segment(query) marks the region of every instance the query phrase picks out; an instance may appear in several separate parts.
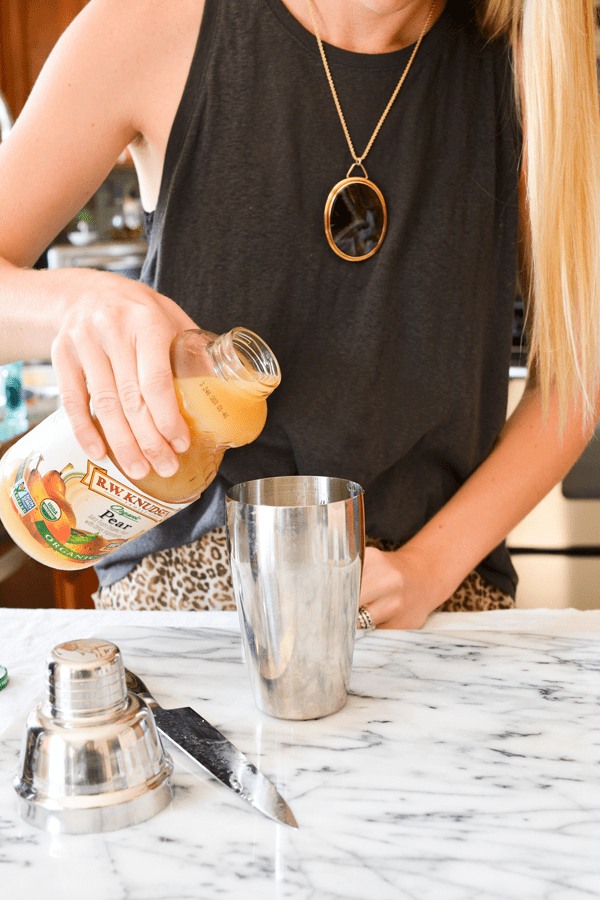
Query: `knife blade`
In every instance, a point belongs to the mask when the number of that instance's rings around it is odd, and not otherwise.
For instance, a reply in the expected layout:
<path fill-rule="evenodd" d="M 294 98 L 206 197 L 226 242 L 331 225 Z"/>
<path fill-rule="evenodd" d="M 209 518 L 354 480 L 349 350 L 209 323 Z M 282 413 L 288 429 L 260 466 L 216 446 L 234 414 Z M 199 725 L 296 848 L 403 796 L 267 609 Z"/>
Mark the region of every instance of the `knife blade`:
<path fill-rule="evenodd" d="M 265 815 L 279 823 L 298 829 L 296 820 L 290 808 L 271 782 L 220 732 L 191 707 L 168 709 L 161 707 L 139 676 L 125 668 L 127 689 L 141 697 L 152 710 L 156 724 L 160 733 L 183 751 L 204 769 Z"/>

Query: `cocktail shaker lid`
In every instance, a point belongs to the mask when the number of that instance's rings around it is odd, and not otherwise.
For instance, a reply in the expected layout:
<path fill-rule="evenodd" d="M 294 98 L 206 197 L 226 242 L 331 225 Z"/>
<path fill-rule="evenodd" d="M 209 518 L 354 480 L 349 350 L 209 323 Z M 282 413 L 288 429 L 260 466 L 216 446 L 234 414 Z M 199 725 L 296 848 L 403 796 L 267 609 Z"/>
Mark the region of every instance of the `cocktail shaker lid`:
<path fill-rule="evenodd" d="M 118 648 L 110 642 L 102 639 L 85 639 L 62 643 L 55 647 L 48 655 L 46 673 L 47 697 L 51 717 L 67 720 L 84 716 L 108 716 L 112 713 L 117 713 L 125 706 L 127 694 L 124 669 Z"/>
<path fill-rule="evenodd" d="M 124 667 L 119 648 L 111 642 L 101 639 L 84 639 L 66 642 L 55 647 L 46 659 L 46 699 L 30 712 L 24 729 L 19 769 L 13 784 L 18 796 L 20 814 L 29 822 L 54 833 L 85 833 L 109 831 L 142 822 L 165 807 L 171 801 L 170 776 L 174 768 L 170 757 L 163 750 L 152 711 L 143 698 L 127 693 Z"/>

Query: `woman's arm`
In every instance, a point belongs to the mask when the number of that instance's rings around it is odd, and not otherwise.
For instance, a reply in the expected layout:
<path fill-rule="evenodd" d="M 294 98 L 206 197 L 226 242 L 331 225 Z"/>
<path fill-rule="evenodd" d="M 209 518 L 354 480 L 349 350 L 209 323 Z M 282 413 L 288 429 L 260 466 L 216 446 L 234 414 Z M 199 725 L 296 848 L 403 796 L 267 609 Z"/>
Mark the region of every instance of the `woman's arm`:
<path fill-rule="evenodd" d="M 34 271 L 29 268 L 102 183 L 125 146 L 134 142 L 142 195 L 148 207 L 156 198 L 168 135 L 184 85 L 202 13 L 202 0 L 181 0 L 176 5 L 160 0 L 91 0 L 57 43 L 8 139 L 0 147 L 0 360 L 52 357 L 62 398 L 82 448 L 96 458 L 104 446 L 90 418 L 88 391 L 105 434 L 127 473 L 140 478 L 153 467 L 177 468 L 176 451 L 189 444 L 189 432 L 178 410 L 170 373 L 169 347 L 174 334 L 195 324 L 177 305 L 145 286 L 110 273 L 85 270 Z"/>
<path fill-rule="evenodd" d="M 464 579 L 508 534 L 567 473 L 582 453 L 593 433 L 593 426 L 584 426 L 583 403 L 572 402 L 564 429 L 559 420 L 558 392 L 553 392 L 545 410 L 532 366 L 523 397 L 503 429 L 491 453 L 445 506 L 410 540 L 397 551 L 384 553 L 374 548 L 366 549 L 360 604 L 367 607 L 376 625 L 383 628 L 420 628 L 430 613 L 449 598 Z M 529 295 L 530 232 L 526 188 L 527 168 L 525 160 L 520 187 L 520 268 L 524 295 Z"/>
<path fill-rule="evenodd" d="M 505 426 L 492 452 L 448 503 L 410 540 L 397 551 L 385 553 L 367 547 L 360 603 L 368 608 L 376 625 L 387 628 L 420 628 L 428 615 L 449 597 L 464 579 L 567 473 L 583 451 L 591 435 L 583 430 L 580 413 L 572 409 L 567 426 L 561 436 L 559 428 L 557 399 L 552 397 L 546 419 L 536 385 L 529 385 L 524 396 Z"/>

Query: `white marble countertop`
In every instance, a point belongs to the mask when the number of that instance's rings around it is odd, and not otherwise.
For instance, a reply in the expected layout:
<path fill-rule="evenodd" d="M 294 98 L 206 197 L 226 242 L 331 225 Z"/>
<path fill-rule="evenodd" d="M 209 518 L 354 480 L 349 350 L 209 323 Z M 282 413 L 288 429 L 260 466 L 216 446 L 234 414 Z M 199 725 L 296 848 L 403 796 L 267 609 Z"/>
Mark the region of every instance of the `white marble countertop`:
<path fill-rule="evenodd" d="M 421 632 L 364 632 L 357 641 L 349 702 L 337 715 L 308 723 L 273 720 L 254 709 L 243 663 L 236 614 L 120 612 L 0 609 L 0 662 L 9 668 L 10 683 L 0 694 L 0 885 L 2 900 L 26 900 L 41 893 L 49 900 L 184 900 L 221 898 L 275 900 L 494 900 L 573 900 L 600 896 L 600 611 L 534 610 L 432 615 Z M 271 778 L 290 805 L 300 825 L 297 831 L 272 823 L 212 779 L 191 773 L 176 753 L 171 806 L 139 826 L 101 835 L 67 836 L 45 834 L 19 818 L 12 783 L 25 716 L 42 690 L 45 653 L 60 641 L 97 634 L 119 644 L 126 664 L 139 673 L 164 706 L 192 705 L 222 731 Z"/>

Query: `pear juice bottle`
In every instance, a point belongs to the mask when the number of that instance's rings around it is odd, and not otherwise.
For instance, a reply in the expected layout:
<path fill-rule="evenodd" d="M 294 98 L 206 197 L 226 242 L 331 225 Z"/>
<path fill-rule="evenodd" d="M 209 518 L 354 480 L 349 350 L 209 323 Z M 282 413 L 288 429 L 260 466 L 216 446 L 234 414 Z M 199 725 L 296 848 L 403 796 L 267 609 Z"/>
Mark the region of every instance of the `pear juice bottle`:
<path fill-rule="evenodd" d="M 146 478 L 134 482 L 124 474 L 109 447 L 103 460 L 90 460 L 78 445 L 62 407 L 13 445 L 0 460 L 0 517 L 13 540 L 32 557 L 49 566 L 61 569 L 80 569 L 90 565 L 193 502 L 214 479 L 226 449 L 249 443 L 260 434 L 267 418 L 266 399 L 280 382 L 279 366 L 271 350 L 255 333 L 241 327 L 219 336 L 200 330 L 186 331 L 176 337 L 171 348 L 171 363 L 179 406 L 191 434 L 190 448 L 179 456 L 179 470 L 167 479 L 152 471 Z"/>

